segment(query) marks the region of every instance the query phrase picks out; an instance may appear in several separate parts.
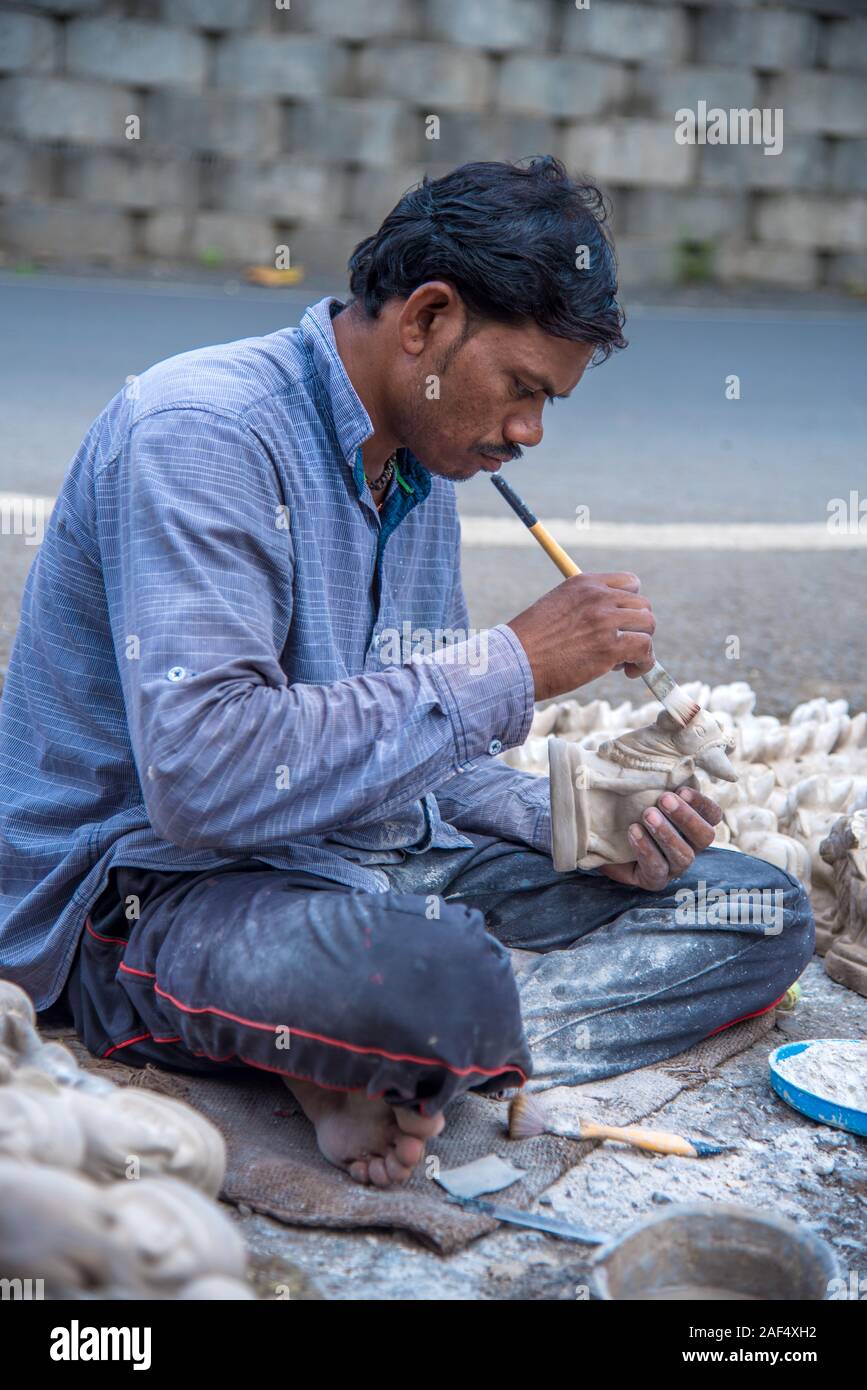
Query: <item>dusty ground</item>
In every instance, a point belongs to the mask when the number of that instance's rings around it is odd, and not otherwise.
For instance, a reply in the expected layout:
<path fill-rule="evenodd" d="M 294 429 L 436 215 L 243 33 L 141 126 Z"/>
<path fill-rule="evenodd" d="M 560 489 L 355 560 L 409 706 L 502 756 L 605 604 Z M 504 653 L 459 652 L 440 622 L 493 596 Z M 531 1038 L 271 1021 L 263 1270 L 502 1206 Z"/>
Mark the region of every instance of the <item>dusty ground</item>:
<path fill-rule="evenodd" d="M 802 980 L 803 996 L 794 1015 L 777 1015 L 777 1026 L 760 1042 L 728 1062 L 645 1121 L 649 1125 L 688 1133 L 701 1131 L 738 1144 L 737 1152 L 701 1161 L 672 1157 L 654 1157 L 608 1143 L 598 1147 L 543 1195 L 533 1210 L 546 1210 L 614 1236 L 665 1203 L 700 1200 L 746 1203 L 810 1226 L 834 1247 L 845 1278 L 853 1270 L 867 1280 L 867 1141 L 800 1117 L 775 1096 L 768 1081 L 767 1054 L 782 1042 L 827 1036 L 867 1037 L 867 1000 L 833 984 L 816 958 Z M 501 1228 L 444 1259 L 403 1236 L 361 1231 L 346 1233 L 290 1228 L 254 1213 L 236 1214 L 259 1270 L 258 1286 L 263 1296 L 273 1296 L 273 1284 L 284 1279 L 282 1260 L 295 1261 L 311 1282 L 304 1295 L 339 1300 L 574 1300 L 588 1282 L 587 1249 L 537 1233 Z"/>

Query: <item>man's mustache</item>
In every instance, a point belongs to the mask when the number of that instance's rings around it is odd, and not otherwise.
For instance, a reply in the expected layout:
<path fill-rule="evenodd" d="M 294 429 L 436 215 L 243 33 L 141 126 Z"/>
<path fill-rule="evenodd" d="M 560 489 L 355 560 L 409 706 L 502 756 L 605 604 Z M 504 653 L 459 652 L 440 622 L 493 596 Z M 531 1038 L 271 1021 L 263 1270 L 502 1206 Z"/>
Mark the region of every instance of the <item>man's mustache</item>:
<path fill-rule="evenodd" d="M 503 446 L 494 445 L 490 446 L 480 445 L 475 447 L 473 451 L 500 459 L 504 462 L 515 461 L 523 457 L 523 451 L 520 446 L 510 446 L 507 452 L 504 452 Z"/>

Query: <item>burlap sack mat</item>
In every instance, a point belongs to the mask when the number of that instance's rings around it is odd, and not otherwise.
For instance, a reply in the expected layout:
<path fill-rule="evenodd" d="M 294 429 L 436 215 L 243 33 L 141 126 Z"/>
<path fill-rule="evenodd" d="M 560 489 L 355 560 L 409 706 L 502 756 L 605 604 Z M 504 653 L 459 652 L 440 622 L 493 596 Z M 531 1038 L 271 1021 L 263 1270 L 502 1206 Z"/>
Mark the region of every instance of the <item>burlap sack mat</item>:
<path fill-rule="evenodd" d="M 222 1199 L 232 1204 L 243 1203 L 285 1223 L 341 1229 L 381 1228 L 405 1230 L 444 1255 L 455 1251 L 499 1223 L 453 1206 L 421 1165 L 406 1187 L 386 1191 L 357 1185 L 320 1156 L 311 1127 L 281 1080 L 257 1073 L 225 1080 L 173 1074 L 149 1066 L 142 1070 L 93 1058 L 67 1030 L 51 1029 L 51 1034 L 70 1045 L 81 1065 L 104 1074 L 117 1083 L 144 1085 L 184 1100 L 207 1116 L 225 1135 L 228 1161 Z M 726 1029 L 667 1062 L 602 1081 L 546 1092 L 545 1105 L 553 1112 L 623 1124 L 642 1121 L 683 1090 L 701 1084 L 718 1065 L 752 1045 L 774 1025 L 772 1012 Z M 468 1093 L 449 1107 L 447 1130 L 427 1148 L 446 1170 L 493 1152 L 526 1171 L 525 1176 L 493 1198 L 501 1203 L 524 1209 L 594 1145 L 546 1136 L 515 1142 L 506 1137 L 507 1107 L 500 1101 Z"/>

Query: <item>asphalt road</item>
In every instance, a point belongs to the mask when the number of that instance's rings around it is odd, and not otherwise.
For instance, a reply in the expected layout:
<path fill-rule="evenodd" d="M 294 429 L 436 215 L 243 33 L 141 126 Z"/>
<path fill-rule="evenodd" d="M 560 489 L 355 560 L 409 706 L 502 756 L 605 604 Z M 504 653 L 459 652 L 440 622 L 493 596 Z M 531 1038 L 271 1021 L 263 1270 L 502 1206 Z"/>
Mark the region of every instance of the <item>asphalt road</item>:
<path fill-rule="evenodd" d="M 506 472 L 541 517 L 572 518 L 577 507 L 588 507 L 590 522 L 687 523 L 705 528 L 745 522 L 771 531 L 781 523 L 825 524 L 831 498 L 867 497 L 865 370 L 867 359 L 867 309 L 843 303 L 810 308 L 794 306 L 677 308 L 627 304 L 629 349 L 588 374 L 571 400 L 548 407 L 545 440 Z M 341 285 L 286 291 L 260 291 L 227 281 L 178 283 L 0 276 L 0 491 L 53 496 L 87 427 L 128 376 L 165 357 L 204 344 L 260 334 L 297 322 L 306 304 Z M 649 530 L 646 548 L 631 554 L 612 548 L 581 553 L 581 532 L 575 532 L 575 557 L 585 569 L 635 569 L 658 614 L 657 652 L 678 679 L 749 680 L 759 691 L 762 710 L 779 713 L 816 693 L 847 696 L 857 708 L 867 707 L 863 604 L 867 588 L 867 546 L 819 552 L 757 548 L 746 551 L 656 549 Z M 557 580 L 545 559 L 530 548 L 475 544 L 480 521 L 504 512 L 486 477 L 460 486 L 461 511 L 466 520 L 465 579 L 473 621 L 482 626 L 510 617 Z M 35 552 L 20 536 L 0 536 L 0 663 L 13 633 L 21 584 Z M 644 692 L 615 674 L 586 692 L 618 698 Z M 726 377 L 739 376 L 740 400 L 726 399 Z M 739 638 L 740 659 L 726 656 L 727 638 Z"/>

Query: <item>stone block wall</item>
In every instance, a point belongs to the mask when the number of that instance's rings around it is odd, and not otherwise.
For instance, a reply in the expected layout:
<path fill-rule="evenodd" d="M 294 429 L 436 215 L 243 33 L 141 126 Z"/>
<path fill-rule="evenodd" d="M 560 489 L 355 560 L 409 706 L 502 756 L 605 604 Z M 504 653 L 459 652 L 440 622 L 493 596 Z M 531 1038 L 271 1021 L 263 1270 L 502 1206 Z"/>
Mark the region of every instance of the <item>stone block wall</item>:
<path fill-rule="evenodd" d="M 134 265 L 143 261 L 231 266 L 274 259 L 281 245 L 312 279 L 341 274 L 351 250 L 425 171 L 436 176 L 469 159 L 512 159 L 547 151 L 600 182 L 612 198 L 623 281 L 664 284 L 686 278 L 867 289 L 867 0 L 438 0 L 31 0 L 0 2 L 0 255 L 5 265 L 29 263 Z M 770 156 L 757 144 L 678 144 L 675 112 L 705 107 L 783 110 L 783 150 Z"/>

